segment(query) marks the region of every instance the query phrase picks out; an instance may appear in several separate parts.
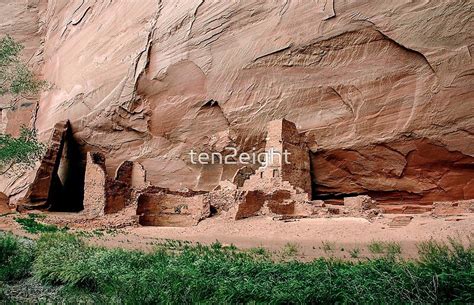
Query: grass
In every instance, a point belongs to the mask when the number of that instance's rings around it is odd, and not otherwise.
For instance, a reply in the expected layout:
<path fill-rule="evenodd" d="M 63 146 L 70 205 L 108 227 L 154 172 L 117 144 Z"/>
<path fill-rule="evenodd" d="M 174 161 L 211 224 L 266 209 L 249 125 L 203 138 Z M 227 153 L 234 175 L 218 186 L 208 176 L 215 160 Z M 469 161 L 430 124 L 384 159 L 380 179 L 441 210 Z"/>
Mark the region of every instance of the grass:
<path fill-rule="evenodd" d="M 284 258 L 288 258 L 296 256 L 298 253 L 298 246 L 297 244 L 288 242 L 289 243 L 285 244 L 281 252 L 282 257 Z"/>
<path fill-rule="evenodd" d="M 385 249 L 384 243 L 379 241 L 371 241 L 373 242 L 369 243 L 368 248 L 371 253 L 378 254 L 382 254 L 384 251 L 384 247 Z"/>
<path fill-rule="evenodd" d="M 385 248 L 388 255 L 398 255 L 402 253 L 400 244 L 393 242 L 389 242 L 385 244 Z"/>
<path fill-rule="evenodd" d="M 253 247 L 255 248 L 250 248 L 248 251 L 250 254 L 255 256 L 256 257 L 260 256 L 263 257 L 269 257 L 270 255 L 266 248 L 260 247 Z M 236 248 L 235 250 L 237 250 Z"/>
<path fill-rule="evenodd" d="M 359 258 L 360 256 L 360 252 L 362 251 L 358 248 L 353 248 L 355 249 L 351 249 L 349 252 L 349 253 L 352 259 L 353 258 Z"/>
<path fill-rule="evenodd" d="M 474 245 L 466 247 L 453 239 L 448 244 L 431 241 L 419 245 L 420 258 L 412 261 L 387 256 L 356 262 L 320 258 L 308 263 L 293 261 L 274 261 L 262 257 L 256 258 L 248 251 L 236 251 L 217 242 L 210 246 L 182 244 L 180 251 L 167 251 L 160 249 L 149 253 L 119 249 L 109 249 L 87 245 L 81 238 L 68 233 L 61 232 L 43 234 L 34 245 L 34 249 L 29 248 L 15 237 L 6 235 L 0 237 L 1 268 L 11 268 L 11 258 L 18 254 L 35 253 L 27 257 L 14 274 L 33 277 L 48 287 L 61 287 L 62 298 L 76 303 L 172 304 L 205 303 L 209 304 L 246 303 L 300 304 L 305 303 L 387 303 L 391 304 L 410 303 L 474 303 Z"/>
<path fill-rule="evenodd" d="M 74 234 L 80 237 L 89 238 L 97 237 L 101 237 L 105 235 L 104 234 L 103 230 L 97 229 L 95 229 L 90 231 L 88 230 L 78 230 L 74 232 Z"/>
<path fill-rule="evenodd" d="M 31 245 L 29 245 L 27 240 L 22 240 L 9 233 L 5 234 L 1 232 L 0 239 L 0 281 L 6 282 L 13 281 L 26 277 L 30 272 L 31 267 L 33 260 L 33 250 Z"/>
<path fill-rule="evenodd" d="M 324 252 L 326 252 L 333 251 L 335 248 L 335 244 L 331 242 L 327 241 L 323 241 L 322 244 L 323 247 L 322 248 Z"/>
<path fill-rule="evenodd" d="M 42 219 L 46 216 L 43 215 L 35 214 L 31 213 L 33 214 L 28 214 L 28 216 L 26 217 L 21 217 L 15 218 L 15 221 L 21 225 L 23 229 L 29 233 L 33 234 L 42 233 L 48 233 L 62 231 L 67 231 L 68 229 L 67 227 L 59 228 L 57 226 L 48 224 L 39 223 L 36 219 Z"/>
<path fill-rule="evenodd" d="M 395 242 L 390 242 L 372 241 L 368 246 L 369 251 L 374 254 L 381 254 L 385 253 L 389 256 L 396 256 L 401 254 L 401 245 Z"/>

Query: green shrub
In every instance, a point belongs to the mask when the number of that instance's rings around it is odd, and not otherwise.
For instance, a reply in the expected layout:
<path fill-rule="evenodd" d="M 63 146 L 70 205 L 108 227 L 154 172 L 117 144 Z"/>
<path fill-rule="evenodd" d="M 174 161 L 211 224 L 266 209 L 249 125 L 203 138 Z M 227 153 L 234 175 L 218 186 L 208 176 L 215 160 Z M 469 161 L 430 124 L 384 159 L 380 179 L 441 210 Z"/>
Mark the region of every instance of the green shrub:
<path fill-rule="evenodd" d="M 0 166 L 4 166 L 10 162 L 17 163 L 21 163 L 30 166 L 44 154 L 45 145 L 37 140 L 36 131 L 22 126 L 21 128 L 19 137 L 14 137 L 8 134 L 0 134 Z"/>
<path fill-rule="evenodd" d="M 163 249 L 150 254 L 134 251 L 88 247 L 80 240 L 67 234 L 43 236 L 38 242 L 39 256 L 35 263 L 35 274 L 50 283 L 61 283 L 84 292 L 103 295 L 128 303 L 192 303 L 197 302 L 220 303 L 349 303 L 357 302 L 368 303 L 391 303 L 472 301 L 471 290 L 474 281 L 472 274 L 472 249 L 466 249 L 460 246 L 446 252 L 443 247 L 423 247 L 420 263 L 399 261 L 383 258 L 357 263 L 345 262 L 333 259 L 318 259 L 311 263 L 291 262 L 274 262 L 269 259 L 255 259 L 251 253 L 230 251 L 215 244 L 211 247 L 199 245 L 195 247 L 185 246 L 179 254 L 171 254 Z M 439 279 L 447 262 L 449 267 L 449 281 L 440 280 L 436 286 L 433 279 Z"/>
<path fill-rule="evenodd" d="M 335 244 L 332 242 L 327 241 L 323 241 L 322 244 L 323 247 L 322 248 L 324 252 L 326 252 L 333 251 L 335 248 Z"/>
<path fill-rule="evenodd" d="M 369 251 L 372 253 L 376 254 L 380 254 L 384 252 L 385 247 L 383 242 L 377 241 L 372 241 L 368 246 Z"/>
<path fill-rule="evenodd" d="M 4 36 L 0 41 L 0 96 L 8 93 L 12 94 L 37 93 L 45 84 L 45 82 L 37 80 L 34 75 L 20 59 L 20 54 L 23 46 L 9 36 Z"/>
<path fill-rule="evenodd" d="M 401 248 L 401 247 L 399 243 L 393 242 L 389 242 L 385 243 L 385 250 L 388 256 L 396 256 L 402 253 Z"/>
<path fill-rule="evenodd" d="M 372 241 L 368 246 L 369 251 L 374 254 L 385 254 L 387 258 L 394 259 L 399 255 L 401 254 L 401 247 L 399 243 L 394 242 L 390 242 Z"/>
<path fill-rule="evenodd" d="M 355 248 L 349 251 L 351 258 L 359 258 L 360 254 L 360 250 L 359 248 Z"/>
<path fill-rule="evenodd" d="M 420 258 L 420 273 L 426 276 L 426 273 L 430 272 L 436 276 L 432 275 L 432 281 L 436 288 L 438 300 L 442 302 L 452 301 L 470 303 L 474 302 L 474 248 L 472 242 L 468 247 L 464 247 L 460 241 L 450 238 L 448 244 L 432 241 L 422 243 L 418 246 Z"/>
<path fill-rule="evenodd" d="M 298 253 L 298 245 L 294 243 L 291 243 L 287 242 L 283 248 L 281 253 L 284 258 L 292 257 L 297 255 Z"/>
<path fill-rule="evenodd" d="M 464 247 L 460 242 L 452 241 L 449 245 L 432 242 L 420 244 L 420 260 L 408 261 L 384 257 L 358 262 L 352 262 L 321 258 L 309 263 L 295 261 L 277 262 L 262 256 L 256 257 L 252 251 L 239 251 L 223 246 L 184 245 L 179 251 L 167 251 L 163 248 L 150 253 L 89 246 L 77 237 L 67 233 L 48 233 L 41 236 L 37 242 L 35 259 L 33 265 L 33 275 L 47 285 L 64 285 L 65 301 L 82 300 L 86 302 L 139 304 L 228 303 L 388 303 L 392 304 L 407 303 L 474 303 L 472 291 L 474 287 L 473 247 Z"/>
<path fill-rule="evenodd" d="M 10 233 L 5 234 L 1 232 L 0 237 L 0 281 L 14 281 L 26 277 L 30 272 L 31 266 L 33 259 L 33 247 L 31 242 L 29 246 L 26 241 L 22 241 Z"/>
<path fill-rule="evenodd" d="M 45 82 L 36 79 L 34 75 L 20 59 L 20 53 L 23 47 L 9 36 L 0 39 L 0 97 L 6 94 L 19 95 L 24 94 L 37 93 L 44 87 Z M 41 157 L 44 151 L 44 145 L 37 140 L 36 135 L 36 131 L 22 126 L 19 137 L 14 137 L 8 134 L 0 133 L 0 168 L 4 167 L 11 164 L 18 164 L 25 165 L 30 168 L 38 158 Z M 13 109 L 16 107 L 14 99 L 11 104 L 7 106 L 0 107 L 0 110 L 9 108 Z M 14 170 L 10 168 L 9 171 Z"/>
<path fill-rule="evenodd" d="M 24 230 L 28 232 L 33 234 L 42 233 L 52 232 L 65 231 L 67 230 L 67 227 L 61 228 L 61 229 L 54 225 L 46 224 L 41 223 L 37 222 L 37 219 L 43 217 L 35 214 L 28 214 L 28 216 L 27 217 L 19 218 L 15 218 L 15 221 L 21 225 Z"/>
<path fill-rule="evenodd" d="M 250 248 L 248 251 L 252 256 L 257 257 L 264 257 L 268 258 L 270 257 L 270 253 L 263 247 L 253 247 L 255 248 Z"/>

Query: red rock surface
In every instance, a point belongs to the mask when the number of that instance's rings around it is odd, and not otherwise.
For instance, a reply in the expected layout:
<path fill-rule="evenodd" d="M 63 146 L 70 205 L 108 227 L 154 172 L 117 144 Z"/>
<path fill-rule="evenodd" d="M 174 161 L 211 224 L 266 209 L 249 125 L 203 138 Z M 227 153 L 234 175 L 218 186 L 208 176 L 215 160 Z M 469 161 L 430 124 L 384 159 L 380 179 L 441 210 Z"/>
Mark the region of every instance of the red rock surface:
<path fill-rule="evenodd" d="M 58 171 L 65 143 L 66 136 L 70 127 L 69 121 L 62 121 L 55 125 L 51 135 L 47 149 L 44 156 L 40 162 L 39 168 L 36 171 L 36 175 L 18 209 L 49 209 L 61 196 L 60 191 L 62 188 L 62 183 L 58 174 Z"/>
<path fill-rule="evenodd" d="M 368 193 L 381 204 L 392 204 L 396 203 L 405 204 L 432 204 L 433 201 L 470 199 L 474 197 L 474 157 L 468 156 L 456 151 L 450 151 L 444 147 L 424 139 L 399 141 L 353 149 L 340 149 L 314 154 L 312 159 L 314 178 L 316 185 L 315 194 L 322 197 L 341 194 Z"/>
<path fill-rule="evenodd" d="M 433 201 L 473 199 L 474 124 L 473 3 L 469 1 L 410 2 L 390 1 L 219 1 L 84 1 L 16 1 L 0 0 L 0 35 L 9 34 L 26 45 L 25 57 L 50 85 L 40 96 L 37 112 L 35 102 L 23 110 L 2 110 L 2 128 L 13 132 L 22 123 L 34 125 L 45 139 L 56 122 L 69 119 L 76 139 L 83 151 L 106 151 L 108 174 L 111 178 L 123 160 L 139 161 L 143 166 L 149 182 L 160 187 L 211 190 L 223 180 L 231 180 L 240 166 L 203 166 L 190 164 L 188 150 L 222 151 L 226 145 L 234 145 L 241 151 L 264 148 L 267 122 L 285 117 L 296 124 L 312 153 L 314 193 L 329 197 L 350 194 L 366 193 L 390 208 L 401 203 L 422 206 Z M 0 190 L 9 195 L 19 194 L 29 186 L 25 179 L 1 177 Z"/>
<path fill-rule="evenodd" d="M 9 206 L 9 198 L 5 194 L 0 192 L 0 214 L 3 214 L 11 212 L 11 210 Z"/>

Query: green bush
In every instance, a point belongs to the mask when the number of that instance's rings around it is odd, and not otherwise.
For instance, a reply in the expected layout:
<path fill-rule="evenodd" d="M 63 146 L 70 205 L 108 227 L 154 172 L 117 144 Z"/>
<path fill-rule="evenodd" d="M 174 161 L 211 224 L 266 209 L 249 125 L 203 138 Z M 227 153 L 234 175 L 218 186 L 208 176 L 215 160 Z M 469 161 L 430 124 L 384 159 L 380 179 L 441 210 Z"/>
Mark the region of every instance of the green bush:
<path fill-rule="evenodd" d="M 45 83 L 36 79 L 34 75 L 25 64 L 21 62 L 20 56 L 23 46 L 9 36 L 4 36 L 0 41 L 0 96 L 8 93 L 16 95 L 26 93 L 36 93 L 43 87 Z"/>
<path fill-rule="evenodd" d="M 372 241 L 368 246 L 369 251 L 374 254 L 384 254 L 384 252 L 388 256 L 393 258 L 398 255 L 401 254 L 401 247 L 399 243 L 393 242 Z"/>
<path fill-rule="evenodd" d="M 16 163 L 22 163 L 28 165 L 32 165 L 37 160 L 43 156 L 45 145 L 37 140 L 36 131 L 22 126 L 21 128 L 19 137 L 14 137 L 8 134 L 0 134 L 0 166 L 4 166 L 6 164 L 11 162 Z"/>
<path fill-rule="evenodd" d="M 45 82 L 36 79 L 34 75 L 21 60 L 20 55 L 23 46 L 9 36 L 6 36 L 0 39 L 0 96 L 7 94 L 11 94 L 15 96 L 23 94 L 36 94 L 44 87 Z M 0 134 L 0 168 L 13 164 L 21 164 L 30 167 L 41 157 L 44 151 L 44 145 L 37 140 L 36 134 L 36 130 L 23 127 L 22 126 L 19 137 L 14 137 L 8 134 Z M 0 108 L 9 109 L 14 109 L 16 100 L 12 99 L 10 105 Z"/>
<path fill-rule="evenodd" d="M 29 246 L 25 241 L 21 241 L 10 233 L 0 233 L 0 281 L 8 282 L 20 279 L 26 277 L 30 272 L 31 266 L 33 259 L 33 247 L 31 242 Z"/>
<path fill-rule="evenodd" d="M 385 246 L 383 242 L 377 241 L 372 241 L 368 246 L 369 251 L 372 253 L 377 254 L 381 254 L 384 252 Z"/>
<path fill-rule="evenodd" d="M 185 246 L 179 254 L 173 254 L 162 249 L 152 253 L 93 247 L 88 246 L 81 240 L 68 234 L 50 234 L 42 236 L 38 242 L 38 256 L 34 265 L 34 275 L 50 284 L 63 284 L 72 290 L 117 300 L 126 303 L 193 303 L 198 302 L 217 303 L 382 303 L 473 302 L 473 248 L 465 248 L 458 243 L 449 247 L 431 243 L 420 247 L 421 261 L 410 262 L 384 257 L 362 262 L 355 263 L 333 259 L 319 259 L 310 263 L 292 262 L 275 262 L 268 259 L 254 258 L 251 253 L 231 250 L 217 246 L 207 247 L 200 245 L 195 247 Z"/>
<path fill-rule="evenodd" d="M 30 271 L 29 264 L 33 264 L 32 274 L 46 285 L 61 285 L 64 302 L 111 303 L 140 304 L 225 303 L 272 303 L 276 304 L 331 303 L 470 303 L 474 302 L 474 255 L 472 246 L 466 247 L 452 239 L 450 244 L 431 242 L 420 244 L 420 260 L 404 261 L 391 255 L 357 263 L 332 259 L 317 259 L 310 263 L 291 261 L 276 262 L 262 256 L 257 257 L 250 251 L 237 251 L 232 247 L 225 247 L 217 243 L 209 247 L 200 245 L 194 246 L 185 245 L 178 251 L 168 251 L 162 248 L 150 253 L 90 246 L 78 237 L 67 233 L 48 233 L 42 235 L 36 243 L 34 262 L 30 256 L 18 277 L 25 276 Z M 27 246 L 11 236 L 2 238 L 2 269 L 19 253 L 33 253 L 20 250 Z"/>
<path fill-rule="evenodd" d="M 40 216 L 35 214 L 29 214 L 27 215 L 29 216 L 20 218 L 21 217 L 15 218 L 15 221 L 21 225 L 23 229 L 29 233 L 35 234 L 40 233 L 55 232 L 62 231 L 66 231 L 68 227 L 61 228 L 61 229 L 54 225 L 46 224 L 41 223 L 37 222 L 37 218 L 40 218 Z"/>
<path fill-rule="evenodd" d="M 450 238 L 448 244 L 432 241 L 421 243 L 419 247 L 420 260 L 419 273 L 427 277 L 431 276 L 438 298 L 444 301 L 450 300 L 453 295 L 456 296 L 455 301 L 470 303 L 474 302 L 474 247 L 472 241 L 467 249 L 457 240 Z"/>

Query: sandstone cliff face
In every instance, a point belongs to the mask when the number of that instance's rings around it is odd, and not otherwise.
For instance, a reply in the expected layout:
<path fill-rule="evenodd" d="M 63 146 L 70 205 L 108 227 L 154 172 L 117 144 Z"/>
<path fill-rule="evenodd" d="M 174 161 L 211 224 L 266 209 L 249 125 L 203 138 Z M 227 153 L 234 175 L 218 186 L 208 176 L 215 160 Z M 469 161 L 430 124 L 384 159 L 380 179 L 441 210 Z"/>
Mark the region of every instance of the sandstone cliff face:
<path fill-rule="evenodd" d="M 295 122 L 311 150 L 315 196 L 331 197 L 349 193 L 369 193 L 380 199 L 426 201 L 474 198 L 474 65 L 472 59 L 474 48 L 474 4 L 470 1 L 266 1 L 100 1 L 88 0 L 68 1 L 48 0 L 11 1 L 0 0 L 0 35 L 9 34 L 27 44 L 27 52 L 40 73 L 52 85 L 40 97 L 37 110 L 35 104 L 15 112 L 2 112 L 5 129 L 14 131 L 21 121 L 34 124 L 45 137 L 57 121 L 70 119 L 75 138 L 84 150 L 102 151 L 107 157 L 107 169 L 111 175 L 124 160 L 139 161 L 146 169 L 148 182 L 162 187 L 210 190 L 221 180 L 232 178 L 237 169 L 233 166 L 199 166 L 189 163 L 189 149 L 220 151 L 227 145 L 234 145 L 242 151 L 265 147 L 265 124 L 274 119 L 284 118 Z M 15 195 L 24 189 L 25 179 L 2 179 L 0 191 Z"/>

